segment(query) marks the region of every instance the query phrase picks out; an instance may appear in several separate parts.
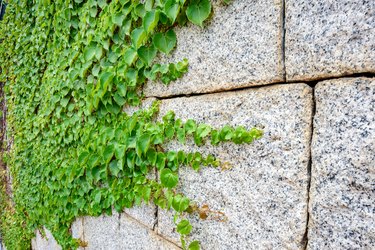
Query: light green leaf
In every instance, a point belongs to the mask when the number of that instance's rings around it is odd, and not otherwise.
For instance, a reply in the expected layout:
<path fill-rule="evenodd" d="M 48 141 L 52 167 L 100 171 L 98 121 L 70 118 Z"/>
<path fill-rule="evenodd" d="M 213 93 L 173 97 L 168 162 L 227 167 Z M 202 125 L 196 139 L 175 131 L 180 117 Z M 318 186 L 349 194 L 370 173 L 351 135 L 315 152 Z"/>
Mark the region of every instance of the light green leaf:
<path fill-rule="evenodd" d="M 184 219 L 185 220 L 181 220 L 177 225 L 177 232 L 181 234 L 182 235 L 186 235 L 190 234 L 191 230 L 192 230 L 192 226 L 188 220 Z"/>
<path fill-rule="evenodd" d="M 194 241 L 190 243 L 188 249 L 189 250 L 200 250 L 200 246 L 199 241 Z"/>
<path fill-rule="evenodd" d="M 184 127 L 185 127 L 186 134 L 191 134 L 195 132 L 197 127 L 196 122 L 194 120 L 190 119 L 188 120 L 187 120 Z"/>
<path fill-rule="evenodd" d="M 143 24 L 144 30 L 148 33 L 152 32 L 154 30 L 158 23 L 159 19 L 159 11 L 155 10 L 153 10 L 146 13 L 143 19 Z"/>
<path fill-rule="evenodd" d="M 164 9 L 165 13 L 171 21 L 173 23 L 174 23 L 177 17 L 180 10 L 180 4 L 177 2 L 180 0 L 168 0 L 166 1 Z"/>
<path fill-rule="evenodd" d="M 178 194 L 173 198 L 172 205 L 173 209 L 178 212 L 182 212 L 186 210 L 189 207 L 190 201 L 188 198 L 183 196 L 179 194 Z"/>
<path fill-rule="evenodd" d="M 142 28 L 137 28 L 133 30 L 131 34 L 131 39 L 133 46 L 137 49 L 141 46 L 144 41 L 146 37 L 146 33 L 144 29 Z"/>
<path fill-rule="evenodd" d="M 176 186 L 178 182 L 178 178 L 179 180 L 177 173 L 172 172 L 170 169 L 166 168 L 165 168 L 161 170 L 160 178 L 161 182 L 164 186 L 168 188 L 172 188 Z"/>

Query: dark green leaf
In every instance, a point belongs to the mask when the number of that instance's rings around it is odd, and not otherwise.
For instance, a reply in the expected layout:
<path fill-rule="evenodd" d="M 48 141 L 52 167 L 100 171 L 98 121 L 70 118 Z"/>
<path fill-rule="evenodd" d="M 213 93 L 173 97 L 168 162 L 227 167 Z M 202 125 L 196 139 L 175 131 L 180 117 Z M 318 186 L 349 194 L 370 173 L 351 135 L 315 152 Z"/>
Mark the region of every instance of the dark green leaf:
<path fill-rule="evenodd" d="M 144 46 L 142 46 L 137 50 L 138 55 L 143 62 L 147 65 L 149 66 L 155 57 L 157 53 L 157 51 L 155 47 L 153 46 L 148 47 Z"/>

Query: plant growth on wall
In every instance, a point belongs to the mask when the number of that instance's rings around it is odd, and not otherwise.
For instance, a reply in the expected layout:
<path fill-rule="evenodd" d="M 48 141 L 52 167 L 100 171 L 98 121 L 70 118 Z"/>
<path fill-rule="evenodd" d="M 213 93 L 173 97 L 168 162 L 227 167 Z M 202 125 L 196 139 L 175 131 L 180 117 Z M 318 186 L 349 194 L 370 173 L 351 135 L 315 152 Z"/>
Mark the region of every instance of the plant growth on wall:
<path fill-rule="evenodd" d="M 158 53 L 171 54 L 177 43 L 174 27 L 185 25 L 189 22 L 201 26 L 211 13 L 211 4 L 209 0 L 112 0 L 56 0 L 20 1 L 10 1 L 5 18 L 0 24 L 0 64 L 2 68 L 1 81 L 6 83 L 5 87 L 8 110 L 8 132 L 13 140 L 13 145 L 5 160 L 10 168 L 13 179 L 13 203 L 2 209 L 1 232 L 8 249 L 28 249 L 35 229 L 45 227 L 51 230 L 58 243 L 65 249 L 77 248 L 80 242 L 70 236 L 69 229 L 75 218 L 85 215 L 97 216 L 103 213 L 111 214 L 113 208 L 120 212 L 125 208 L 151 201 L 161 208 L 174 210 L 177 215 L 175 222 L 184 248 L 199 249 L 199 242 L 186 240 L 192 227 L 183 215 L 191 209 L 191 200 L 175 190 L 179 180 L 178 168 L 184 165 L 189 166 L 198 171 L 201 166 L 220 166 L 220 161 L 213 156 L 198 152 L 167 151 L 162 148 L 167 141 L 176 140 L 183 143 L 190 138 L 198 145 L 205 143 L 216 145 L 221 142 L 248 143 L 261 137 L 262 131 L 255 128 L 248 130 L 243 127 L 224 127 L 217 130 L 206 124 L 199 124 L 193 120 L 181 121 L 170 111 L 159 121 L 154 118 L 158 111 L 159 102 L 155 102 L 151 107 L 129 114 L 122 111 L 125 106 L 138 106 L 142 99 L 142 87 L 147 81 L 160 82 L 154 84 L 166 84 L 183 76 L 188 70 L 188 60 L 166 64 L 155 63 Z M 157 169 L 161 180 L 148 179 L 148 173 L 153 169 Z"/>

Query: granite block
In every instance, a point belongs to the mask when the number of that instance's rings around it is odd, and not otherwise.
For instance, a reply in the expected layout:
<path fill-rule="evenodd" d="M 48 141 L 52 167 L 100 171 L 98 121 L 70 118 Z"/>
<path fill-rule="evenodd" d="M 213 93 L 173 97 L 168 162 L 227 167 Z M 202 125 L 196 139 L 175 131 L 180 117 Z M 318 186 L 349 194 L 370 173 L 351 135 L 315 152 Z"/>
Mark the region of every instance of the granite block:
<path fill-rule="evenodd" d="M 36 235 L 35 239 L 32 240 L 32 247 L 36 247 L 32 249 L 39 250 L 60 250 L 62 249 L 60 245 L 57 243 L 52 234 L 48 229 L 44 228 L 45 233 L 45 237 L 43 237 L 39 230 L 36 231 Z"/>
<path fill-rule="evenodd" d="M 286 16 L 285 25 L 286 29 L 285 40 L 285 63 L 287 80 L 309 80 L 320 79 L 364 72 L 375 72 L 375 1 L 371 0 L 360 0 L 356 1 L 350 0 L 331 1 L 321 0 L 286 0 Z"/>
<path fill-rule="evenodd" d="M 186 57 L 189 61 L 189 71 L 184 77 L 166 86 L 161 83 L 149 82 L 144 89 L 146 96 L 166 96 L 195 93 L 203 93 L 283 81 L 282 38 L 282 0 L 260 0 L 256 1 L 250 0 L 233 1 L 228 5 L 224 5 L 222 0 L 213 0 L 213 14 L 211 19 L 205 23 L 204 29 L 190 23 L 187 27 L 176 28 L 177 40 L 177 47 L 171 56 L 159 57 L 159 62 L 163 63 L 180 61 Z"/>
<path fill-rule="evenodd" d="M 122 250 L 156 250 L 179 249 L 177 246 L 160 237 L 147 226 L 134 219 L 125 213 L 120 214 L 113 212 L 112 216 L 103 215 L 96 217 L 84 217 L 84 239 L 87 244 L 86 250 L 94 249 L 107 250 L 117 249 Z"/>
<path fill-rule="evenodd" d="M 154 203 L 151 201 L 147 204 L 143 202 L 140 206 L 135 206 L 131 208 L 126 208 L 124 211 L 127 215 L 133 218 L 147 227 L 152 230 L 155 226 L 157 221 L 156 214 L 157 208 Z"/>
<path fill-rule="evenodd" d="M 120 214 L 114 211 L 111 216 L 105 215 L 100 215 L 99 217 L 95 217 L 87 216 L 83 217 L 84 233 L 84 240 L 87 244 L 86 250 L 94 250 L 117 249 L 121 249 L 120 222 Z"/>
<path fill-rule="evenodd" d="M 180 248 L 164 239 L 155 234 L 156 233 L 147 228 L 143 226 L 133 219 L 133 218 L 126 215 L 122 214 L 121 219 L 120 218 L 121 224 L 120 233 L 122 237 L 122 244 L 120 249 L 126 249 L 131 250 L 135 249 L 140 250 L 176 250 Z"/>
<path fill-rule="evenodd" d="M 189 216 L 193 226 L 191 239 L 201 240 L 202 249 L 303 249 L 305 242 L 304 236 L 307 224 L 308 176 L 309 149 L 311 134 L 313 101 L 311 88 L 304 84 L 290 84 L 286 85 L 277 85 L 240 91 L 163 100 L 160 117 L 169 110 L 174 110 L 177 118 L 185 120 L 191 118 L 211 125 L 215 128 L 219 128 L 227 124 L 235 126 L 241 125 L 247 128 L 255 126 L 264 127 L 264 137 L 252 144 L 238 145 L 231 143 L 225 143 L 214 147 L 209 144 L 199 147 L 190 142 L 184 145 L 174 142 L 166 146 L 166 150 L 175 150 L 196 151 L 213 154 L 224 162 L 228 161 L 233 165 L 232 169 L 224 171 L 209 167 L 204 168 L 198 173 L 187 167 L 180 168 L 180 177 L 179 190 L 201 206 L 206 204 L 212 210 L 224 213 L 227 221 L 221 222 L 216 219 L 200 220 L 196 214 Z M 159 209 L 157 232 L 179 245 L 179 239 L 172 221 L 173 213 Z"/>
<path fill-rule="evenodd" d="M 72 223 L 71 228 L 71 233 L 73 238 L 78 239 L 83 242 L 84 242 L 84 222 L 82 217 L 80 218 L 78 218 Z M 79 247 L 78 250 L 84 249 L 83 247 Z"/>
<path fill-rule="evenodd" d="M 324 81 L 317 84 L 315 93 L 316 99 L 316 114 L 314 120 L 314 130 L 312 146 L 312 174 L 309 209 L 310 213 L 308 240 L 308 249 L 375 249 L 375 78 L 344 78 L 333 80 Z"/>

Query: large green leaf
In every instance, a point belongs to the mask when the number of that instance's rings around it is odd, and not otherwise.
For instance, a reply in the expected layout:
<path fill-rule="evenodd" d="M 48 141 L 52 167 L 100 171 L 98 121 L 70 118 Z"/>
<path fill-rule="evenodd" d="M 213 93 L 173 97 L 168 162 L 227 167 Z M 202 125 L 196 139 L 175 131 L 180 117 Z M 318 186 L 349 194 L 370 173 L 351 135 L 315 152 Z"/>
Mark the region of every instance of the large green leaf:
<path fill-rule="evenodd" d="M 164 7 L 164 10 L 166 14 L 171 21 L 172 22 L 174 22 L 176 19 L 180 10 L 180 5 L 179 0 L 167 0 Z"/>
<path fill-rule="evenodd" d="M 143 19 L 143 24 L 144 30 L 148 33 L 152 32 L 154 30 L 158 23 L 159 19 L 159 13 L 161 13 L 157 10 L 153 10 L 146 13 Z"/>
<path fill-rule="evenodd" d="M 203 21 L 205 21 L 209 16 L 211 12 L 211 2 L 208 0 L 192 0 L 189 5 L 186 11 L 186 14 L 189 20 L 193 23 L 202 27 L 203 25 Z"/>
<path fill-rule="evenodd" d="M 163 168 L 160 175 L 161 182 L 164 186 L 168 188 L 172 188 L 176 186 L 178 182 L 178 177 L 177 173 L 173 172 L 169 169 L 167 168 Z"/>
<path fill-rule="evenodd" d="M 157 49 L 158 49 L 162 52 L 168 54 L 171 52 L 176 45 L 176 36 L 175 32 L 171 29 L 165 33 L 159 33 L 154 36 L 153 41 L 153 42 Z"/>
<path fill-rule="evenodd" d="M 145 30 L 142 28 L 137 28 L 133 30 L 131 34 L 131 39 L 133 46 L 137 49 L 144 43 L 146 36 L 147 38 Z"/>
<path fill-rule="evenodd" d="M 147 46 L 141 46 L 138 50 L 138 55 L 140 58 L 146 65 L 150 65 L 153 60 L 155 57 L 157 53 L 157 51 L 155 47 L 153 46 L 145 47 Z"/>

